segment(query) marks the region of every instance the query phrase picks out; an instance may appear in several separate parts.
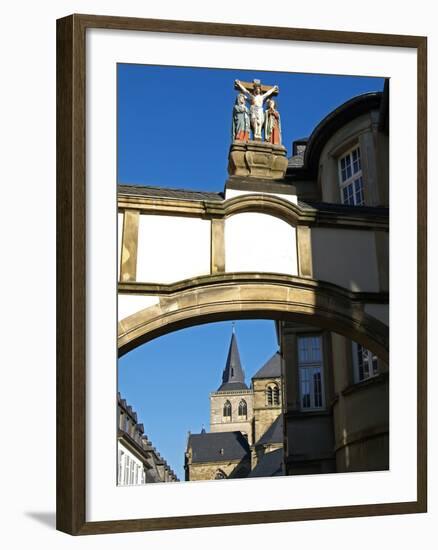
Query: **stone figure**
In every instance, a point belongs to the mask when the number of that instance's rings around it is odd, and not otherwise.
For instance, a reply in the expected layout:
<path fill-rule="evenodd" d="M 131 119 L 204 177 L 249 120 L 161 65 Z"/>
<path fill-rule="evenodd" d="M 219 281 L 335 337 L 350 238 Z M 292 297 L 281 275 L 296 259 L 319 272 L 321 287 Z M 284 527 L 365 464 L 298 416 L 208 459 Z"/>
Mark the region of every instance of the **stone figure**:
<path fill-rule="evenodd" d="M 246 104 L 246 99 L 244 94 L 240 93 L 237 97 L 233 110 L 232 127 L 232 140 L 247 141 L 249 140 L 250 126 L 249 110 Z"/>
<path fill-rule="evenodd" d="M 260 83 L 255 83 L 253 89 L 254 94 L 247 90 L 239 80 L 235 80 L 235 85 L 251 100 L 250 117 L 254 140 L 262 140 L 262 131 L 264 123 L 264 115 L 263 106 L 264 102 L 269 96 L 278 91 L 278 86 L 274 86 L 263 94 Z"/>
<path fill-rule="evenodd" d="M 276 108 L 276 104 L 275 100 L 271 98 L 266 101 L 267 108 L 265 112 L 265 141 L 273 144 L 280 145 L 281 143 L 281 128 L 280 115 Z"/>

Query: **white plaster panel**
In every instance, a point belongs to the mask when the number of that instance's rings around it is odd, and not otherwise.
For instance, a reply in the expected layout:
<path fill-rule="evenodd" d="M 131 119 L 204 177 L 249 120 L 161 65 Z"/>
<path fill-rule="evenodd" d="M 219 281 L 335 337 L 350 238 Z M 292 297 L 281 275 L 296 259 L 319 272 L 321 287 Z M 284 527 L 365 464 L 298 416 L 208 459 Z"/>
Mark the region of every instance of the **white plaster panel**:
<path fill-rule="evenodd" d="M 227 218 L 225 224 L 225 266 L 226 272 L 242 272 L 242 271 L 283 273 L 293 275 L 297 275 L 296 229 L 284 221 L 271 215 L 256 213 L 241 213 Z"/>
<path fill-rule="evenodd" d="M 379 283 L 374 236 L 373 231 L 364 231 L 340 229 L 312 228 L 311 235 L 314 279 L 331 282 L 353 291 L 364 291 L 375 292 L 379 291 Z"/>
<path fill-rule="evenodd" d="M 211 232 L 210 221 L 195 218 L 149 215 L 141 215 L 139 222 L 139 235 L 137 265 L 137 280 L 142 282 L 169 283 L 193 277 L 210 273 L 210 248 Z"/>
<path fill-rule="evenodd" d="M 158 296 L 146 296 L 118 294 L 118 322 L 148 307 L 158 304 L 159 300 Z"/>
<path fill-rule="evenodd" d="M 121 261 L 121 253 L 122 243 L 123 231 L 124 213 L 118 213 L 117 222 L 117 236 L 118 240 L 117 251 L 117 271 L 119 279 L 120 281 Z"/>
<path fill-rule="evenodd" d="M 366 313 L 372 316 L 389 326 L 389 305 L 385 304 L 366 304 L 364 309 Z"/>
<path fill-rule="evenodd" d="M 296 195 L 290 194 L 269 193 L 265 192 L 255 191 L 251 191 L 231 189 L 226 189 L 225 194 L 225 199 L 227 200 L 238 196 L 252 194 L 256 194 L 258 195 L 263 194 L 271 196 L 276 196 L 294 204 L 298 204 L 298 199 Z"/>

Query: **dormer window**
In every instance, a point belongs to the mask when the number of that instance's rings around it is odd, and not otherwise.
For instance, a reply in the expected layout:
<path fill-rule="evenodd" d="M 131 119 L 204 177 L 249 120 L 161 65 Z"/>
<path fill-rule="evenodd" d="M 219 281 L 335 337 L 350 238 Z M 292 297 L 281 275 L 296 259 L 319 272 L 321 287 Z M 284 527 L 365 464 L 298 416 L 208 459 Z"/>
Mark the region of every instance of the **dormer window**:
<path fill-rule="evenodd" d="M 360 148 L 357 146 L 342 156 L 339 160 L 339 180 L 340 184 L 341 200 L 343 204 L 357 206 L 364 205 L 363 183 L 361 161 Z"/>

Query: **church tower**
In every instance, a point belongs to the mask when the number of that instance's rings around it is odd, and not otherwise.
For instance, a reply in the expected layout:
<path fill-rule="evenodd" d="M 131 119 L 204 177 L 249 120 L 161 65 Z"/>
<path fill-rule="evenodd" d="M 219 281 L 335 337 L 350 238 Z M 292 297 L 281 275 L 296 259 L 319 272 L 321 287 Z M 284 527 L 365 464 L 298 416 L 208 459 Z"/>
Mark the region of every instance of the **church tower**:
<path fill-rule="evenodd" d="M 222 382 L 217 391 L 210 393 L 210 432 L 227 432 L 240 431 L 247 437 L 250 446 L 253 442 L 253 391 L 245 384 L 245 375 L 241 363 L 234 325 L 232 333 L 226 364 L 222 376 Z"/>

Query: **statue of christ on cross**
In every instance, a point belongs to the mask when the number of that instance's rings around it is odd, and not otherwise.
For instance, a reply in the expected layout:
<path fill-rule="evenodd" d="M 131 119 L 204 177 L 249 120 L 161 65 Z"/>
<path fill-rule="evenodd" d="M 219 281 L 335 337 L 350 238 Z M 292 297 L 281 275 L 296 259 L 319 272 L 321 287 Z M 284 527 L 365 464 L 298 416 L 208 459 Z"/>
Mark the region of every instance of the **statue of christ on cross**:
<path fill-rule="evenodd" d="M 268 97 L 278 94 L 279 90 L 278 86 L 276 85 L 272 87 L 262 86 L 260 81 L 255 79 L 253 83 L 243 83 L 239 80 L 235 80 L 235 88 L 239 90 L 249 98 L 251 102 L 250 113 L 251 127 L 253 132 L 254 140 L 262 140 L 262 130 L 264 123 L 264 113 L 263 108 L 264 102 Z M 252 91 L 247 90 L 251 87 Z"/>

